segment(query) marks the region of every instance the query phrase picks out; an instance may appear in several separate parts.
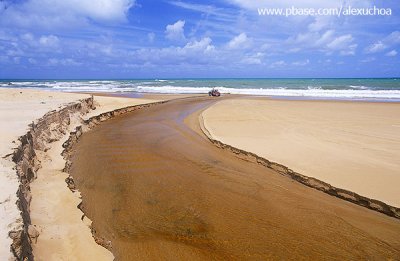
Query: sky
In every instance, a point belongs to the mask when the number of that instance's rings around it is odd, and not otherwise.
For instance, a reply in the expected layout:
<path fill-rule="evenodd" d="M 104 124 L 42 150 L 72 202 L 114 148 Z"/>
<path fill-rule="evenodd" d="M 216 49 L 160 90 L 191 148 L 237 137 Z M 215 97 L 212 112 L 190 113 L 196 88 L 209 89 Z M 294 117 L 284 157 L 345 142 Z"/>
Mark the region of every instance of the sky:
<path fill-rule="evenodd" d="M 265 78 L 311 78 L 400 77 L 400 5 L 397 0 L 378 1 L 364 0 L 284 0 L 278 1 L 264 0 L 98 0 L 0 0 L 0 79 L 123 79 L 146 78 Z M 259 8 L 293 8 L 297 10 L 328 8 L 382 8 L 391 10 L 391 15 L 326 15 L 295 15 L 289 16 L 259 15 Z"/>

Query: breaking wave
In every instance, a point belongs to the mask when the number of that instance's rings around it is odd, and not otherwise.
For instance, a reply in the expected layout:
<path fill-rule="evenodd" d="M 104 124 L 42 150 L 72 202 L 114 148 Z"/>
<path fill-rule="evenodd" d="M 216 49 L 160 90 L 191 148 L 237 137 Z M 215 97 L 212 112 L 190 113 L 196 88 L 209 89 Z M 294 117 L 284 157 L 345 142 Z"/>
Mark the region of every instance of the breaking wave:
<path fill-rule="evenodd" d="M 340 99 L 390 99 L 400 100 L 400 86 L 380 87 L 369 87 L 362 84 L 334 84 L 335 80 L 329 80 L 329 84 L 325 83 L 320 79 L 318 84 L 314 80 L 304 83 L 305 80 L 275 80 L 275 82 L 264 80 L 217 80 L 212 80 L 116 80 L 66 81 L 0 81 L 0 87 L 15 88 L 24 88 L 43 89 L 70 92 L 102 92 L 106 93 L 121 92 L 152 93 L 177 94 L 206 94 L 210 89 L 216 87 L 222 94 L 238 94 L 264 96 L 295 97 L 327 98 Z M 379 85 L 379 82 L 373 82 Z"/>

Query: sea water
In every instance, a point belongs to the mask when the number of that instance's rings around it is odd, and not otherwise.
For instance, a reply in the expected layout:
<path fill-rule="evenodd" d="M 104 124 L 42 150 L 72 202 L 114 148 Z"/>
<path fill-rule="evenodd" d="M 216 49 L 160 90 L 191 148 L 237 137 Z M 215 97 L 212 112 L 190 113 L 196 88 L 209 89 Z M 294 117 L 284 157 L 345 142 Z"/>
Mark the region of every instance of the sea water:
<path fill-rule="evenodd" d="M 330 79 L 308 78 L 273 79 L 251 78 L 245 79 L 241 78 L 229 79 L 226 78 L 222 79 L 142 79 L 120 80 L 16 80 L 10 79 L 4 80 L 0 80 L 0 87 L 15 88 L 22 88 L 43 89 L 70 92 L 94 92 L 127 93 L 154 93 L 177 94 L 195 94 L 202 93 L 206 94 L 212 88 L 217 88 L 222 94 L 239 94 L 280 97 L 287 98 L 336 99 L 365 100 L 390 101 L 400 101 L 400 78 L 362 78 Z"/>

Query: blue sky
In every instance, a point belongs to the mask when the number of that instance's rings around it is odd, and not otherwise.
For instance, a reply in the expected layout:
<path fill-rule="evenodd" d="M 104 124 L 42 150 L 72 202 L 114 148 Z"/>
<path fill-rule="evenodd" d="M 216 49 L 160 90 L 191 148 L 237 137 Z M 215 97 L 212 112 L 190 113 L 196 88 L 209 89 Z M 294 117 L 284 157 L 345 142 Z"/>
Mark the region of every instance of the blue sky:
<path fill-rule="evenodd" d="M 342 0 L 322 0 L 318 1 L 304 0 L 291 1 L 247 0 L 217 0 L 213 1 L 183 0 L 45 0 L 0 0 L 0 78 L 141 78 L 248 77 L 400 77 L 400 6 L 397 0 L 380 1 L 360 0 L 347 0 L 344 6 L 359 8 L 369 8 L 375 5 L 380 8 L 391 8 L 392 16 L 258 16 L 258 8 L 287 8 L 294 5 L 298 8 L 330 8 L 342 6 Z"/>

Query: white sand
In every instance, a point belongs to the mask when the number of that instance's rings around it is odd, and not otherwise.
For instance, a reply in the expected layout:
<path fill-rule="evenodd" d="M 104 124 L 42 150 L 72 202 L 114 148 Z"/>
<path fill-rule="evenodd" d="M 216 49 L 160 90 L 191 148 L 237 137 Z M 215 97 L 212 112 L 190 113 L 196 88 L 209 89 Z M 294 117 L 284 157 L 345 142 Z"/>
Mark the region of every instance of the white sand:
<path fill-rule="evenodd" d="M 87 97 L 87 95 L 57 93 L 15 89 L 0 89 L 0 156 L 2 157 L 13 152 L 13 148 L 18 146 L 17 143 L 12 143 L 28 131 L 28 124 L 44 115 L 48 111 L 56 109 L 61 105 L 65 103 Z M 17 199 L 16 193 L 18 189 L 18 178 L 15 171 L 12 169 L 14 165 L 9 158 L 6 159 L 0 158 L 0 202 L 1 206 L 0 219 L 0 260 L 7 260 L 10 256 L 10 248 L 11 240 L 8 236 L 8 232 L 15 226 L 21 225 L 16 220 L 21 219 L 20 213 L 15 203 Z"/>
<path fill-rule="evenodd" d="M 391 205 L 400 207 L 400 104 L 396 103 L 339 102 L 327 101 L 299 101 L 272 100 L 266 99 L 235 99 L 222 101 L 203 112 L 205 126 L 214 138 L 232 146 L 254 153 L 269 160 L 282 164 L 304 175 L 311 176 L 326 182 L 334 186 L 356 192 L 361 195 L 380 200 Z"/>
<path fill-rule="evenodd" d="M 34 247 L 34 253 L 37 260 L 83 260 L 87 258 L 92 260 L 113 259 L 112 254 L 94 242 L 90 230 L 87 225 L 80 220 L 82 214 L 76 205 L 80 202 L 78 193 L 73 194 L 67 187 L 65 182 L 66 174 L 59 171 L 65 166 L 60 154 L 62 150 L 61 145 L 65 139 L 54 143 L 46 155 L 38 155 L 48 159 L 42 163 L 42 168 L 38 173 L 38 179 L 31 184 L 32 191 L 31 214 L 33 224 L 37 225 L 41 233 Z M 14 165 L 10 157 L 4 158 L 4 156 L 13 152 L 13 148 L 18 146 L 17 138 L 27 133 L 28 125 L 48 112 L 68 103 L 89 97 L 89 95 L 83 94 L 62 93 L 22 89 L 0 89 L 0 157 L 0 210 L 0 260 L 6 260 L 12 257 L 10 250 L 11 239 L 7 236 L 9 231 L 22 224 L 20 213 L 16 205 L 17 198 L 18 180 L 15 170 L 12 169 Z M 95 97 L 95 101 L 100 104 L 97 109 L 89 113 L 86 117 L 97 115 L 104 112 L 133 105 L 154 102 L 154 100 L 119 98 L 111 97 Z"/>

